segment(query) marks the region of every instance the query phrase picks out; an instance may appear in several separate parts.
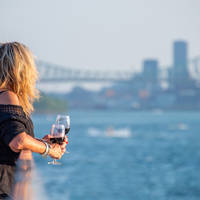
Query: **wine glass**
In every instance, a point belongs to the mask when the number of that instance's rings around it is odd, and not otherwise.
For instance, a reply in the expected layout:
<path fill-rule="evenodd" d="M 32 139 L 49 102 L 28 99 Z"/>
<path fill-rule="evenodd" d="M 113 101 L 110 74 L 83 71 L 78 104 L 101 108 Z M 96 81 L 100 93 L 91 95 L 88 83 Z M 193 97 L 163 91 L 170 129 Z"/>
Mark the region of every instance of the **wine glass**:
<path fill-rule="evenodd" d="M 67 135 L 70 129 L 70 116 L 68 115 L 58 115 L 56 119 L 56 124 L 61 124 L 65 126 L 65 135 Z M 65 153 L 69 153 L 67 150 Z"/>
<path fill-rule="evenodd" d="M 51 143 L 56 143 L 60 144 L 64 141 L 65 137 L 65 126 L 62 124 L 53 124 L 51 130 L 50 135 L 50 139 Z M 62 163 L 58 162 L 55 158 L 53 161 L 48 162 L 48 164 L 59 165 Z"/>

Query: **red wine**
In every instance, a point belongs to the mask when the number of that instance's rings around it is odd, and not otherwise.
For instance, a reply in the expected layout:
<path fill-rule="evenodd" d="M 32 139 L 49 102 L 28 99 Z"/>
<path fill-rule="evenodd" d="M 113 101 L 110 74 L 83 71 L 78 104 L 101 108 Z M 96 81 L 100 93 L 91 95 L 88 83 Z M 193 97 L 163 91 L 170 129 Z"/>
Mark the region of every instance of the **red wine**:
<path fill-rule="evenodd" d="M 60 144 L 64 142 L 64 138 L 62 137 L 54 137 L 56 138 L 52 137 L 54 138 L 50 138 L 50 140 L 52 143 L 56 143 Z"/>
<path fill-rule="evenodd" d="M 65 128 L 65 135 L 67 135 L 70 130 L 70 128 Z"/>

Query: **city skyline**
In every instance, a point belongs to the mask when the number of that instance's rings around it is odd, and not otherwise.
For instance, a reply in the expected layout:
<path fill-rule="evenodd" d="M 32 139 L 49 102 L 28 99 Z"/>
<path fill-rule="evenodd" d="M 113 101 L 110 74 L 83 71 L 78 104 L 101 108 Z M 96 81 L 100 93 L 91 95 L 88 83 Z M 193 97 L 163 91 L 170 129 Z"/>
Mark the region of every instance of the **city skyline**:
<path fill-rule="evenodd" d="M 73 86 L 80 86 L 87 89 L 99 90 L 106 86 L 110 86 L 109 82 L 112 83 L 129 82 L 135 80 L 142 80 L 146 83 L 152 84 L 156 86 L 169 87 L 172 89 L 180 90 L 177 88 L 182 88 L 182 84 L 188 87 L 194 87 L 194 81 L 199 81 L 198 75 L 200 74 L 199 69 L 200 71 L 200 57 L 188 60 L 188 45 L 187 41 L 179 40 L 175 40 L 173 43 L 171 51 L 172 51 L 172 62 L 171 66 L 166 69 L 161 68 L 160 63 L 158 58 L 152 59 L 144 58 L 141 64 L 141 71 L 136 73 L 128 71 L 124 75 L 122 71 L 122 73 L 116 72 L 117 77 L 113 76 L 116 71 L 92 71 L 76 70 L 68 69 L 64 71 L 62 70 L 65 69 L 61 66 L 57 68 L 54 65 L 46 63 L 38 63 L 39 68 L 41 67 L 41 81 L 50 85 L 47 87 L 54 91 L 56 81 L 62 83 L 66 82 L 71 85 L 69 89 L 65 87 L 65 91 L 60 90 L 61 93 L 66 92 L 71 90 Z M 86 84 L 89 80 L 90 84 Z M 60 88 L 56 86 L 56 89 Z M 44 74 L 44 79 L 42 78 Z M 93 86 L 96 85 L 96 88 Z M 51 81 L 53 84 L 52 86 Z"/>
<path fill-rule="evenodd" d="M 194 60 L 200 59 L 200 55 L 192 58 L 188 58 L 189 51 L 188 48 L 188 42 L 184 40 L 176 40 L 174 41 L 173 42 L 171 51 L 172 53 L 172 57 L 171 55 L 172 62 L 165 70 L 170 70 L 170 68 L 174 68 L 174 76 L 182 76 L 183 78 L 192 75 L 189 68 L 190 63 L 194 62 Z M 63 66 L 51 63 L 46 62 L 38 59 L 36 64 L 39 68 L 40 70 L 40 66 L 43 66 L 41 70 L 45 75 L 44 79 L 49 73 L 52 75 L 53 74 L 61 74 L 61 81 L 65 80 L 64 79 L 64 76 L 68 73 L 73 73 L 73 77 L 77 72 L 77 74 L 82 76 L 84 71 L 80 69 L 76 70 L 76 68 L 73 72 L 73 68 L 66 68 L 66 71 L 65 68 L 67 66 Z M 151 77 L 155 77 L 158 74 L 162 67 L 162 65 L 160 65 L 160 61 L 159 58 L 155 57 L 156 58 L 143 58 L 143 60 L 141 60 L 141 69 L 139 73 L 143 73 L 145 78 L 145 74 L 151 74 Z M 96 70 L 92 70 L 88 71 L 86 69 L 85 74 L 85 76 L 87 71 L 88 73 L 90 78 L 94 79 L 94 75 L 90 73 L 101 73 L 101 71 Z M 134 71 L 128 70 L 130 71 L 126 71 L 124 72 L 129 73 L 133 72 L 135 74 Z M 47 68 L 52 69 L 51 71 L 52 72 L 48 72 Z M 193 71 L 197 70 L 197 68 L 196 70 L 193 63 Z M 116 72 L 113 70 L 109 71 L 107 72 Z M 123 70 L 119 71 L 117 72 L 123 72 Z M 69 79 L 70 77 L 69 81 L 70 83 L 71 77 L 70 76 Z M 103 71 L 102 75 L 106 71 Z M 46 66 L 46 69 L 43 68 Z M 126 77 L 130 77 L 129 75 Z"/>
<path fill-rule="evenodd" d="M 172 50 L 173 54 L 173 64 L 167 71 L 167 75 L 165 78 L 160 76 L 159 69 L 158 60 L 152 59 L 145 59 L 143 62 L 143 66 L 142 71 L 129 79 L 115 81 L 111 87 L 103 88 L 98 92 L 90 92 L 79 87 L 76 87 L 68 94 L 62 96 L 69 100 L 69 105 L 74 108 L 112 109 L 151 110 L 155 109 L 170 110 L 195 110 L 200 108 L 200 104 L 199 100 L 200 94 L 200 89 L 199 80 L 194 79 L 189 72 L 188 67 L 188 46 L 186 41 L 182 41 L 174 41 Z M 200 63 L 200 57 L 198 61 Z"/>

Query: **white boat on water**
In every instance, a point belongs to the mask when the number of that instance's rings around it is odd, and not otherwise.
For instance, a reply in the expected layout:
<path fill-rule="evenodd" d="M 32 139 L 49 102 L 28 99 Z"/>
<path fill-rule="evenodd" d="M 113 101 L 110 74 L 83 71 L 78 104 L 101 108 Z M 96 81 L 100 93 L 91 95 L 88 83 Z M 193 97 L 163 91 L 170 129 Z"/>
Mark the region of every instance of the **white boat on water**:
<path fill-rule="evenodd" d="M 189 127 L 187 124 L 183 123 L 179 123 L 174 125 L 169 126 L 169 129 L 172 130 L 177 130 L 186 131 L 190 128 Z"/>
<path fill-rule="evenodd" d="M 127 138 L 131 137 L 131 132 L 129 128 L 114 129 L 113 127 L 108 127 L 107 129 L 103 131 L 95 128 L 89 128 L 88 131 L 89 135 L 94 137 L 97 136 L 113 137 L 118 138 Z"/>

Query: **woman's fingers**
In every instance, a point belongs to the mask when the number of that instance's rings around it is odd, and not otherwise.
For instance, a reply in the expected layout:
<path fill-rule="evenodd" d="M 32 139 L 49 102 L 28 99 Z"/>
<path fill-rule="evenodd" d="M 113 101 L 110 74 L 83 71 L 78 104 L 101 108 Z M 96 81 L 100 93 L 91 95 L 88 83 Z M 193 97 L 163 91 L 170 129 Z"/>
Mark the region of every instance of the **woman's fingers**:
<path fill-rule="evenodd" d="M 42 139 L 49 143 L 50 143 L 50 137 L 52 137 L 48 134 L 49 135 L 45 135 Z"/>
<path fill-rule="evenodd" d="M 66 148 L 66 143 L 64 141 L 60 146 L 62 152 L 65 152 Z"/>
<path fill-rule="evenodd" d="M 59 159 L 62 157 L 63 153 L 61 149 L 61 146 L 58 144 L 55 143 L 51 145 L 50 154 L 49 154 L 52 158 Z"/>
<path fill-rule="evenodd" d="M 66 146 L 68 143 L 68 139 L 66 135 L 64 141 L 61 145 L 60 144 L 61 150 L 63 153 L 66 151 Z"/>
<path fill-rule="evenodd" d="M 66 135 L 64 141 L 67 145 L 68 143 L 68 137 Z"/>
<path fill-rule="evenodd" d="M 66 150 L 66 148 L 62 149 L 61 150 L 62 154 L 64 154 Z"/>

